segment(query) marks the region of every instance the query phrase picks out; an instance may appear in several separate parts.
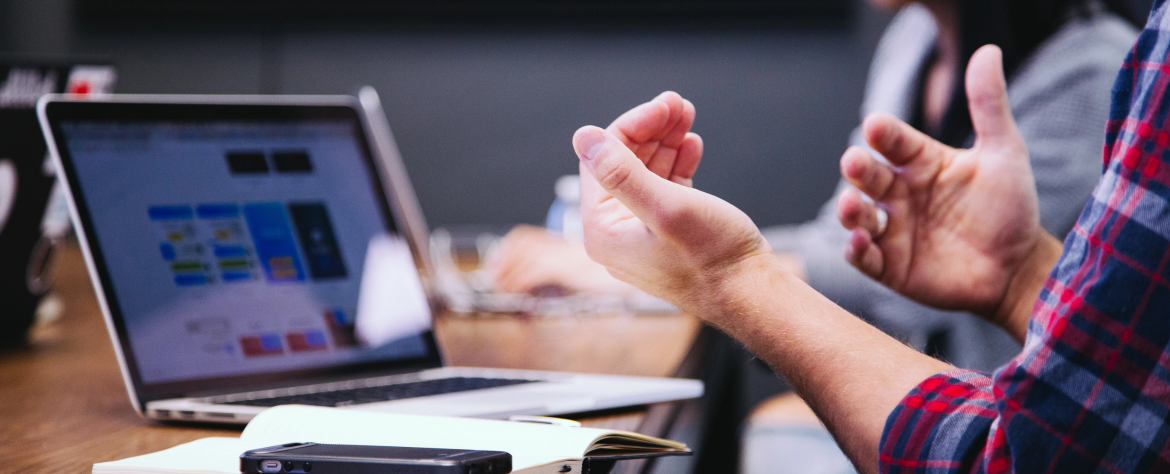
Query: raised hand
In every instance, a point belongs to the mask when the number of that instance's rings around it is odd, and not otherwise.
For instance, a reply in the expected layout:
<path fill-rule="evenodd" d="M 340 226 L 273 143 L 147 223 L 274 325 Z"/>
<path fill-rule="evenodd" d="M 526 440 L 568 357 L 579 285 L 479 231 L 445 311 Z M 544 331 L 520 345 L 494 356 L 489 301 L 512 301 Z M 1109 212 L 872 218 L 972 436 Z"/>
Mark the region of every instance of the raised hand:
<path fill-rule="evenodd" d="M 748 216 L 727 202 L 689 187 L 689 174 L 671 172 L 669 181 L 662 172 L 666 165 L 652 171 L 661 148 L 650 148 L 649 159 L 634 153 L 620 137 L 596 127 L 589 126 L 578 130 L 572 141 L 581 161 L 582 211 L 584 222 L 586 248 L 590 257 L 605 266 L 613 276 L 702 317 L 710 309 L 702 300 L 732 274 L 739 273 L 755 257 L 774 258 L 770 248 Z M 676 159 L 673 170 L 688 162 Z"/>
<path fill-rule="evenodd" d="M 550 235 L 542 229 L 521 226 L 510 232 L 486 267 L 496 284 L 496 291 L 507 293 L 538 293 L 546 291 L 561 291 L 569 293 L 619 294 L 631 293 L 633 288 L 615 279 L 600 265 L 589 258 L 581 244 Z M 702 139 L 690 131 L 695 119 L 695 107 L 676 93 L 667 91 L 619 116 L 607 130 L 633 152 L 640 161 L 657 175 L 684 186 L 691 186 L 693 176 L 700 161 L 703 149 Z"/>
<path fill-rule="evenodd" d="M 855 147 L 847 151 L 841 161 L 842 174 L 857 190 L 847 190 L 838 200 L 837 212 L 842 223 L 853 232 L 845 256 L 860 270 L 906 296 L 937 308 L 967 310 L 982 314 L 1022 339 L 1020 321 L 1010 321 L 1013 285 L 1019 290 L 1021 278 L 1034 276 L 1040 249 L 1045 251 L 1043 262 L 1051 261 L 1051 237 L 1040 227 L 1037 195 L 1026 146 L 1017 129 L 1008 102 L 1000 49 L 990 45 L 978 51 L 971 59 L 966 78 L 969 106 L 977 138 L 974 148 L 960 151 L 943 145 L 888 115 L 874 115 L 866 119 L 862 129 L 869 144 L 889 161 L 888 165 L 875 160 L 867 151 Z M 865 193 L 876 205 L 861 197 Z"/>

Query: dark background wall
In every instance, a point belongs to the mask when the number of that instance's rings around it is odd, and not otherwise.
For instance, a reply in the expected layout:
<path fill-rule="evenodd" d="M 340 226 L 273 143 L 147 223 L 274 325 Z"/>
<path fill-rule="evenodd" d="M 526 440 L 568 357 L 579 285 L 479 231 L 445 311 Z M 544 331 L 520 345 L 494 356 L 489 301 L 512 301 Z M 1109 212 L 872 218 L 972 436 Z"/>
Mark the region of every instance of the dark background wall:
<path fill-rule="evenodd" d="M 95 55 L 112 59 L 120 68 L 119 93 L 349 93 L 360 83 L 378 88 L 430 225 L 539 223 L 546 212 L 556 177 L 577 171 L 569 140 L 574 130 L 584 124 L 604 125 L 624 111 L 670 88 L 694 101 L 699 112 L 695 130 L 704 136 L 708 150 L 696 185 L 743 208 L 762 226 L 813 217 L 817 206 L 829 196 L 837 176 L 836 162 L 854 125 L 871 52 L 888 17 L 858 0 L 851 18 L 808 21 L 728 21 L 708 24 L 697 18 L 678 23 L 595 20 L 584 22 L 525 20 L 400 21 L 388 18 L 269 21 L 251 19 L 176 21 L 153 17 L 124 21 L 86 19 L 72 0 L 0 0 L 0 52 Z"/>
<path fill-rule="evenodd" d="M 851 14 L 835 18 L 805 17 L 726 20 L 564 20 L 518 19 L 404 20 L 391 17 L 266 20 L 262 17 L 178 19 L 162 15 L 128 18 L 85 16 L 76 0 L 0 0 L 0 52 L 17 53 L 91 55 L 112 59 L 120 68 L 119 93 L 349 93 L 358 84 L 371 84 L 380 91 L 405 160 L 431 225 L 539 223 L 546 212 L 556 176 L 577 171 L 569 141 L 574 129 L 585 124 L 604 125 L 625 110 L 671 88 L 693 101 L 699 111 L 695 130 L 704 136 L 707 151 L 696 185 L 744 209 L 762 226 L 809 219 L 830 195 L 838 175 L 836 161 L 855 125 L 870 56 L 889 16 L 855 0 Z"/>

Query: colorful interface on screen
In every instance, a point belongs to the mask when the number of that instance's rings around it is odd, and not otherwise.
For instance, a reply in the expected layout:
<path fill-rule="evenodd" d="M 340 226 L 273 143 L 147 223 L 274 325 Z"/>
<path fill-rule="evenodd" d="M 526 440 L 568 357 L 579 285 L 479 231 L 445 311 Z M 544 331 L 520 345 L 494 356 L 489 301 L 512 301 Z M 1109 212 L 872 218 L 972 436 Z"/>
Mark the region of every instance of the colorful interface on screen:
<path fill-rule="evenodd" d="M 349 363 L 421 357 L 427 352 L 423 332 L 430 330 L 430 314 L 407 243 L 386 224 L 353 124 L 346 120 L 214 123 L 185 122 L 157 123 L 66 122 L 61 125 L 81 189 L 77 197 L 86 203 L 143 382 L 158 383 L 331 366 Z M 358 304 L 362 284 L 377 292 L 381 308 Z M 374 345 L 362 336 L 362 325 L 381 328 Z"/>

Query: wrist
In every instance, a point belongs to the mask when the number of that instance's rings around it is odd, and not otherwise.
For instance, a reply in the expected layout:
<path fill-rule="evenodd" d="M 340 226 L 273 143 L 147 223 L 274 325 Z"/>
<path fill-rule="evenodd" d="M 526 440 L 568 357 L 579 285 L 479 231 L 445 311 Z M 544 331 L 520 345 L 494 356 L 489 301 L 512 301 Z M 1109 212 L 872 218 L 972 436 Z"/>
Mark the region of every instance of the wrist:
<path fill-rule="evenodd" d="M 732 332 L 728 326 L 745 314 L 759 312 L 761 303 L 761 296 L 769 295 L 775 292 L 778 284 L 801 282 L 800 278 L 790 272 L 774 253 L 766 252 L 748 256 L 718 271 L 712 272 L 706 277 L 703 285 L 704 291 L 696 292 L 695 308 L 691 312 L 697 316 L 726 331 Z"/>
<path fill-rule="evenodd" d="M 1062 243 L 1046 232 L 1042 232 L 1036 244 L 1017 268 L 1010 280 L 1004 298 L 996 309 L 987 318 L 1005 330 L 1022 344 L 1024 341 L 1034 305 L 1053 268 L 1063 252 Z"/>
<path fill-rule="evenodd" d="M 777 252 L 776 255 L 778 263 L 788 272 L 794 276 L 804 281 L 808 281 L 808 275 L 806 263 L 802 257 L 798 254 L 790 252 Z"/>

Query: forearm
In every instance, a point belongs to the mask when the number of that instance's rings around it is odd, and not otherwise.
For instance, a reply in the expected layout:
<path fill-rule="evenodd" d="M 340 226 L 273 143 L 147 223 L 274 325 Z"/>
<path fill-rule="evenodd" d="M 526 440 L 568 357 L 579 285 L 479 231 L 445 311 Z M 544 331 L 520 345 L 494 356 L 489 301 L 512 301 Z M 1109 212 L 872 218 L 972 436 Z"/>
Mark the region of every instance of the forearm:
<path fill-rule="evenodd" d="M 777 253 L 788 259 L 788 266 L 820 293 L 852 313 L 859 315 L 868 310 L 868 291 L 875 282 L 848 263 L 843 254 L 849 235 L 835 214 L 836 195 L 850 186 L 842 181 L 834 195 L 822 208 L 815 219 L 797 225 L 767 228 L 761 231 Z"/>
<path fill-rule="evenodd" d="M 1063 246 L 1056 238 L 1045 232 L 1011 279 L 1003 303 L 991 314 L 985 317 L 1001 327 L 1020 343 L 1024 343 L 1034 306 L 1049 275 L 1063 252 Z"/>
<path fill-rule="evenodd" d="M 817 413 L 850 457 L 863 472 L 877 472 L 879 444 L 886 419 L 897 404 L 917 385 L 930 376 L 951 369 L 949 365 L 916 352 L 843 310 L 798 279 L 782 270 L 772 256 L 760 256 L 742 264 L 744 269 L 712 285 L 717 289 L 696 308 L 696 312 L 740 341 L 784 376 Z"/>

